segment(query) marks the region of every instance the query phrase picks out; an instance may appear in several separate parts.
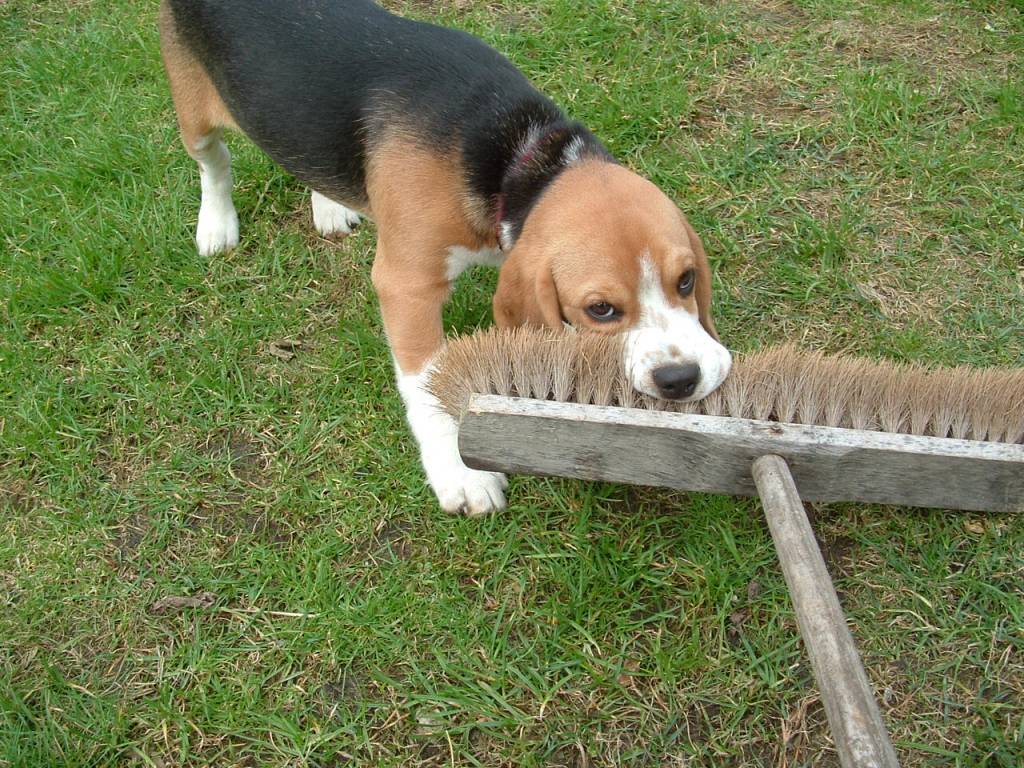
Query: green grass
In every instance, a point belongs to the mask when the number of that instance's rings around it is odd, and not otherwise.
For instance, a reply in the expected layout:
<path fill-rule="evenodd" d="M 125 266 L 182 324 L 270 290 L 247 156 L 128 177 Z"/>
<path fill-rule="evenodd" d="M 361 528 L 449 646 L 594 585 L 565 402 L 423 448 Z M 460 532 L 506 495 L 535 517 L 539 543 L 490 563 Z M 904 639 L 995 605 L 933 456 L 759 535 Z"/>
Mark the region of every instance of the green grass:
<path fill-rule="evenodd" d="M 513 479 L 509 511 L 482 521 L 444 516 L 425 488 L 402 416 L 368 276 L 374 242 L 372 226 L 337 246 L 311 233 L 307 193 L 240 138 L 232 141 L 243 242 L 233 254 L 202 260 L 191 242 L 198 204 L 198 174 L 179 144 L 157 49 L 154 1 L 0 3 L 0 408 L 0 766 L 838 765 L 760 511 L 751 501 L 554 480 Z M 468 28 L 507 52 L 539 85 L 600 134 L 620 158 L 668 190 L 702 233 L 717 270 L 717 325 L 735 350 L 792 339 L 813 348 L 946 363 L 1019 364 L 1024 357 L 1024 23 L 1019 2 L 797 0 L 391 3 L 392 7 Z M 903 765 L 1016 766 L 1024 762 L 1024 526 L 1015 517 L 830 504 L 816 508 L 815 523 Z M 463 278 L 445 320 L 453 333 L 488 324 L 494 274 L 479 270 Z M 154 613 L 158 599 L 212 593 L 213 605 Z M 269 352 L 277 339 L 302 341 L 293 360 Z"/>

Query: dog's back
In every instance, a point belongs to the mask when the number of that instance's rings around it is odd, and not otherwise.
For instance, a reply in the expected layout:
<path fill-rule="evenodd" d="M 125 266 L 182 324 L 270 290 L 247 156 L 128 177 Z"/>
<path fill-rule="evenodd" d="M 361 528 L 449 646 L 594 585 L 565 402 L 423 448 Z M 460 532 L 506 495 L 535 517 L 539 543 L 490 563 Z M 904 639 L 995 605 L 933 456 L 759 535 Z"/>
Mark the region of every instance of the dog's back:
<path fill-rule="evenodd" d="M 473 133 L 502 126 L 518 137 L 523 122 L 555 118 L 560 113 L 500 54 L 464 32 L 397 17 L 368 0 L 165 0 L 178 39 L 201 64 L 240 128 L 278 163 L 311 187 L 356 204 L 365 203 L 365 165 L 369 140 L 379 141 L 395 130 L 436 150 L 449 151 L 455 142 L 480 145 Z M 501 118 L 504 111 L 512 112 L 511 120 Z"/>

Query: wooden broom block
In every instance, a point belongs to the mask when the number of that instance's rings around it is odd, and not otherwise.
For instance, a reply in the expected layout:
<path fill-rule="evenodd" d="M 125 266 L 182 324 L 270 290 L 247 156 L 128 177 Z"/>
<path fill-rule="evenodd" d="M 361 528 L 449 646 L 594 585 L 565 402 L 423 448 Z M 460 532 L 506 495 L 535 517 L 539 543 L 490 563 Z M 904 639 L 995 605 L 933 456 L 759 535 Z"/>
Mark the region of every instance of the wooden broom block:
<path fill-rule="evenodd" d="M 803 499 L 811 501 L 853 501 L 951 509 L 1017 512 L 1024 510 L 1024 445 L 985 442 L 698 415 L 473 394 L 458 432 L 460 451 L 470 467 L 521 474 L 558 476 L 747 496 L 759 495 L 750 468 L 757 457 L 775 453 L 787 462 Z"/>

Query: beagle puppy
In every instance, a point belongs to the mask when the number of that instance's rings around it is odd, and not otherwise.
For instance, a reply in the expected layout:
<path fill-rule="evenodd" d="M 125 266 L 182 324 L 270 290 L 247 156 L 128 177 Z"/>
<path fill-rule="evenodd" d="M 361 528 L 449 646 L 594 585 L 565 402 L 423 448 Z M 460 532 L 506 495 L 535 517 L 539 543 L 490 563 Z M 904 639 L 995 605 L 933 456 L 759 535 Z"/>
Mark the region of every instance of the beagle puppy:
<path fill-rule="evenodd" d="M 500 54 L 466 33 L 397 17 L 369 0 L 161 0 L 161 48 L 185 148 L 199 165 L 201 192 L 196 241 L 200 254 L 212 255 L 238 245 L 239 224 L 232 200 L 230 157 L 221 135 L 224 127 L 242 131 L 282 167 L 311 188 L 313 225 L 324 236 L 344 236 L 366 215 L 378 224 L 378 241 L 372 276 L 410 425 L 418 444 L 427 478 L 444 509 L 480 515 L 504 506 L 505 476 L 466 468 L 457 450 L 457 427 L 424 388 L 434 360 L 443 345 L 442 307 L 458 274 L 473 263 L 502 266 L 493 309 L 498 326 L 532 324 L 626 334 L 624 365 L 638 391 L 669 399 L 700 399 L 720 385 L 732 360 L 717 338 L 711 314 L 711 271 L 700 239 L 671 200 L 654 185 L 618 164 L 589 130 L 567 117 Z"/>

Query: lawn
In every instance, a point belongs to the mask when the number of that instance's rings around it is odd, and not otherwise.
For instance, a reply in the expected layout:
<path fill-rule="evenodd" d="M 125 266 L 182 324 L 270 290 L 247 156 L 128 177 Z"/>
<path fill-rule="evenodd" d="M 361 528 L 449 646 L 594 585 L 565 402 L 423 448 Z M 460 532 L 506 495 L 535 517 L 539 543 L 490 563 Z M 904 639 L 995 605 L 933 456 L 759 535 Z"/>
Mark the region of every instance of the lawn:
<path fill-rule="evenodd" d="M 368 275 L 376 236 L 371 224 L 340 244 L 323 241 L 311 228 L 308 193 L 239 136 L 231 139 L 243 242 L 229 255 L 200 259 L 191 240 L 198 207 L 198 173 L 180 145 L 158 51 L 154 0 L 5 0 L 0 10 L 0 766 L 762 766 L 838 765 L 766 528 L 754 501 L 578 482 L 513 478 L 509 510 L 481 521 L 445 516 L 425 487 L 404 421 Z M 1024 5 L 1007 2 L 827 0 L 442 0 L 388 5 L 475 32 L 510 56 L 539 86 L 598 133 L 621 160 L 664 187 L 703 235 L 716 271 L 716 319 L 725 342 L 738 351 L 792 339 L 807 347 L 894 359 L 989 365 L 1024 361 Z M 1024 760 L 1024 522 L 1013 517 L 834 503 L 814 507 L 816 529 L 903 766 L 1020 766 Z M 495 273 L 481 268 L 463 276 L 445 319 L 452 334 L 488 325 Z"/>

